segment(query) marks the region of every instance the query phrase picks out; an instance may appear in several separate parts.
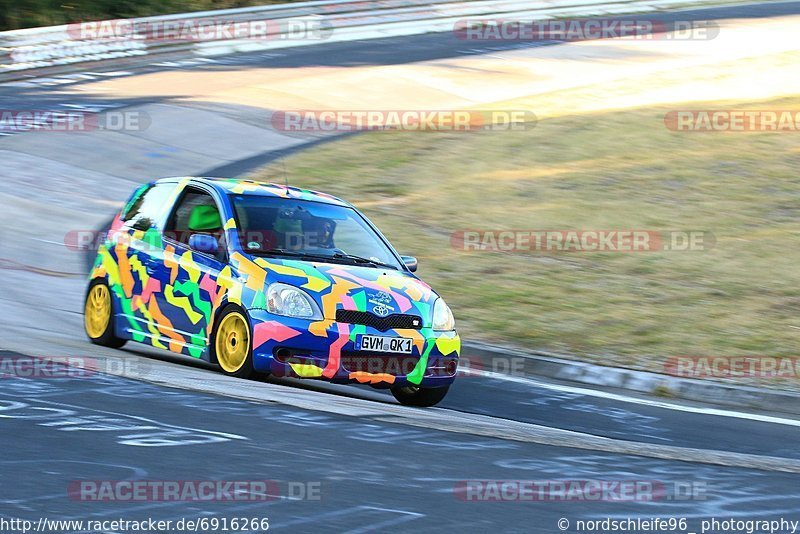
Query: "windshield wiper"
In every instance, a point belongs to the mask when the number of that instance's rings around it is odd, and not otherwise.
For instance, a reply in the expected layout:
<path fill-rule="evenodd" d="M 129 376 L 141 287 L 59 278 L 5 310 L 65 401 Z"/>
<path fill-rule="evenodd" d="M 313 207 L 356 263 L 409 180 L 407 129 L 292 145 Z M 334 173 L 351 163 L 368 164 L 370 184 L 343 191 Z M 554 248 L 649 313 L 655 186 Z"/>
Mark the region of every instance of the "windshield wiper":
<path fill-rule="evenodd" d="M 349 260 L 358 264 L 368 264 L 397 270 L 397 267 L 389 264 L 383 263 L 379 261 L 355 255 L 339 252 L 330 255 L 310 253 L 308 252 L 288 250 L 279 248 L 264 250 L 249 250 L 250 253 L 260 255 L 283 256 L 306 259 L 314 259 L 326 261 L 335 260 Z"/>
<path fill-rule="evenodd" d="M 397 271 L 397 267 L 392 265 L 368 258 L 363 257 L 351 254 L 343 253 L 336 253 L 332 256 L 335 258 L 344 259 L 348 259 L 353 261 L 357 263 L 366 264 L 371 264 L 376 266 L 380 266 L 390 268 Z"/>
<path fill-rule="evenodd" d="M 248 250 L 249 253 L 257 255 L 278 256 L 285 256 L 309 259 L 321 259 L 326 260 L 332 257 L 328 255 L 308 253 L 308 252 L 297 251 L 275 248 L 276 249 L 260 250 Z"/>

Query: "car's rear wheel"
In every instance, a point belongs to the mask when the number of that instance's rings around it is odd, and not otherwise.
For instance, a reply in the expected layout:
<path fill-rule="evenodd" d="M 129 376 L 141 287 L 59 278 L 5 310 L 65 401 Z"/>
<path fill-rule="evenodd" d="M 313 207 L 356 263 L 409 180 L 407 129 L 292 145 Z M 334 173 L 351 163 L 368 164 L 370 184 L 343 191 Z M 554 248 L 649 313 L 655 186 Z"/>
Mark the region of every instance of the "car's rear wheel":
<path fill-rule="evenodd" d="M 421 407 L 429 407 L 438 404 L 446 395 L 449 389 L 449 386 L 433 388 L 424 388 L 416 386 L 405 386 L 390 389 L 393 395 L 402 405 Z"/>
<path fill-rule="evenodd" d="M 251 377 L 254 373 L 251 337 L 249 322 L 243 311 L 236 306 L 228 306 L 219 317 L 212 338 L 212 346 L 215 360 L 225 374 L 241 378 Z"/>
<path fill-rule="evenodd" d="M 84 309 L 84 325 L 86 333 L 92 343 L 113 348 L 123 347 L 127 340 L 118 337 L 114 334 L 113 313 L 113 307 L 110 290 L 105 280 L 98 279 L 91 282 L 86 294 Z"/>

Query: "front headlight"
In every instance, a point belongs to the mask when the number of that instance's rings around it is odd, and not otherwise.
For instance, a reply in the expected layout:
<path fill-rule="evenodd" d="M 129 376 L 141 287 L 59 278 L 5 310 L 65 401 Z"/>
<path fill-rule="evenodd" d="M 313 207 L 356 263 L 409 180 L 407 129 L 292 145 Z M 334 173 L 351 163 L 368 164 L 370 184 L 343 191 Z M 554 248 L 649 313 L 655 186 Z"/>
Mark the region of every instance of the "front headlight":
<path fill-rule="evenodd" d="M 285 316 L 314 320 L 320 320 L 323 318 L 320 309 L 311 297 L 304 291 L 296 287 L 287 284 L 279 283 L 273 283 L 267 289 L 266 295 L 267 303 L 267 310 L 272 313 Z"/>
<path fill-rule="evenodd" d="M 432 326 L 435 331 L 450 331 L 455 329 L 455 321 L 451 311 L 442 298 L 438 298 L 434 304 L 433 317 L 433 322 Z"/>

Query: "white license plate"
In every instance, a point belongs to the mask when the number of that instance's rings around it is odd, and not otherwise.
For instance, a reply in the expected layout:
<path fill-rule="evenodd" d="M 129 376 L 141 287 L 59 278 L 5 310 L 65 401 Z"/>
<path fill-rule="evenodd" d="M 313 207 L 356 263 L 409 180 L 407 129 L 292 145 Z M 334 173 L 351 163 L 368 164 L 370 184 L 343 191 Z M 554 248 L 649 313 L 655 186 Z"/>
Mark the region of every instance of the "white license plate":
<path fill-rule="evenodd" d="M 363 351 L 402 353 L 411 354 L 413 347 L 413 340 L 409 338 L 403 338 L 383 336 L 365 335 L 360 335 L 356 341 L 356 349 Z"/>

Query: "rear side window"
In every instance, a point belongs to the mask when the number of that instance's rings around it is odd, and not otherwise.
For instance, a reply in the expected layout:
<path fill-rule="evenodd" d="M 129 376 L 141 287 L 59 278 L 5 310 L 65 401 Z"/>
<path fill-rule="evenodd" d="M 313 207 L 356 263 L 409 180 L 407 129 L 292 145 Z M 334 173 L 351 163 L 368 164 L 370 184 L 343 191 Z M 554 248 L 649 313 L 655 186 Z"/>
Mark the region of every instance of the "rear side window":
<path fill-rule="evenodd" d="M 151 227 L 157 227 L 164 212 L 166 202 L 174 191 L 177 184 L 173 183 L 162 183 L 151 186 L 139 195 L 122 217 L 125 222 L 130 221 L 135 228 L 145 230 Z"/>

